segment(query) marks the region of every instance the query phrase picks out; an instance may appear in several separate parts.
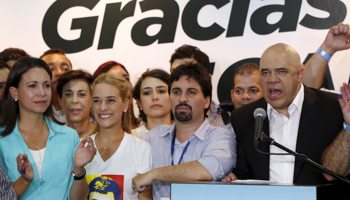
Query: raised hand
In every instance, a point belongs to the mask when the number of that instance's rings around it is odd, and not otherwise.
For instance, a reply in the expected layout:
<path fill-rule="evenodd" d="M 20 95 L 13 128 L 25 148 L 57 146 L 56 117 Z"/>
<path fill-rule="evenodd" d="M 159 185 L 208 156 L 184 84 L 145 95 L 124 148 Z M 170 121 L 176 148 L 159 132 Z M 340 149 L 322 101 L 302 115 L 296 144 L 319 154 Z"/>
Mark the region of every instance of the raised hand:
<path fill-rule="evenodd" d="M 89 137 L 85 137 L 80 143 L 77 149 L 76 150 L 74 157 L 74 168 L 82 168 L 91 161 L 94 157 L 96 153 L 96 149 L 93 144 L 93 140 Z"/>
<path fill-rule="evenodd" d="M 343 84 L 340 89 L 341 89 L 342 96 L 340 94 L 338 99 L 343 113 L 343 117 L 347 125 L 350 125 L 350 86 L 345 83 L 343 83 Z"/>
<path fill-rule="evenodd" d="M 17 167 L 18 171 L 25 180 L 30 183 L 34 178 L 34 174 L 32 165 L 28 159 L 28 158 L 27 154 L 24 153 L 23 155 L 21 154 L 18 155 L 16 159 L 17 163 Z"/>
<path fill-rule="evenodd" d="M 331 27 L 325 39 L 325 40 L 321 46 L 321 49 L 325 51 L 329 54 L 332 55 L 336 52 L 342 50 L 349 49 L 350 47 L 350 43 L 349 41 L 350 37 L 350 33 L 349 24 L 340 23 L 336 26 Z"/>

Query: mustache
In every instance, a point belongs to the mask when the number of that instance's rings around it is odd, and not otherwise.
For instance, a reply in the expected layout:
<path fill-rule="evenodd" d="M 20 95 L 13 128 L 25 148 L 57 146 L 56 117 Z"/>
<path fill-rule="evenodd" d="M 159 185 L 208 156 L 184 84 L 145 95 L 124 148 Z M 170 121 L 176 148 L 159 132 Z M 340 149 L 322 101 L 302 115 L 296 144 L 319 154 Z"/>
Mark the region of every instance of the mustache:
<path fill-rule="evenodd" d="M 192 109 L 193 108 L 189 105 L 183 102 L 181 103 L 177 105 L 176 104 L 175 111 L 178 107 L 182 106 L 185 106 L 189 108 L 191 111 Z"/>

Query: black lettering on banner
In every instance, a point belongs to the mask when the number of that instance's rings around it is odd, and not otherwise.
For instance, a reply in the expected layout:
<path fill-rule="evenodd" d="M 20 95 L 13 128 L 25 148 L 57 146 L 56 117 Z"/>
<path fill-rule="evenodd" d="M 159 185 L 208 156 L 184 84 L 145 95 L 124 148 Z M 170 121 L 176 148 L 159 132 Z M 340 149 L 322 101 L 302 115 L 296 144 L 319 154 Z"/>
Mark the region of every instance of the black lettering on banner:
<path fill-rule="evenodd" d="M 133 27 L 131 33 L 132 39 L 135 44 L 142 46 L 146 46 L 151 44 L 157 40 L 159 44 L 164 43 L 169 43 L 174 41 L 177 24 L 179 13 L 179 7 L 175 0 L 146 0 L 141 2 L 140 3 L 141 11 L 144 12 L 151 10 L 157 9 L 163 11 L 164 18 L 154 17 L 143 19 L 137 22 Z M 146 31 L 149 26 L 155 24 L 161 24 L 161 30 L 157 34 L 153 36 L 149 36 Z"/>
<path fill-rule="evenodd" d="M 242 60 L 238 61 L 227 68 L 223 74 L 222 74 L 218 83 L 217 89 L 217 93 L 219 101 L 222 102 L 231 99 L 230 92 L 232 88 L 233 78 L 234 73 L 237 68 L 246 63 L 255 63 L 259 65 L 260 59 L 261 58 L 249 58 Z"/>
<path fill-rule="evenodd" d="M 136 5 L 136 0 L 133 0 L 129 2 L 121 9 L 121 4 L 123 3 L 115 3 L 107 4 L 106 7 L 103 22 L 99 41 L 98 48 L 98 49 L 102 49 L 113 48 L 116 32 L 119 25 L 123 20 L 134 15 L 134 13 Z"/>
<path fill-rule="evenodd" d="M 74 40 L 66 40 L 59 35 L 58 30 L 58 21 L 61 15 L 67 10 L 72 7 L 81 6 L 92 10 L 99 1 L 100 0 L 56 0 L 50 7 L 47 11 L 44 17 L 42 25 L 42 30 L 43 38 L 46 44 L 51 48 L 60 48 L 64 49 L 68 53 L 73 53 L 77 52 L 82 51 L 92 46 L 94 38 L 98 17 L 99 16 L 81 18 L 77 18 L 72 20 L 71 30 L 81 29 L 81 34 L 79 38 Z"/>
<path fill-rule="evenodd" d="M 344 20 L 347 14 L 347 10 L 346 5 L 342 2 L 338 0 L 307 0 L 307 1 L 312 7 L 325 11 L 329 13 L 329 16 L 326 18 L 319 18 L 306 14 L 305 16 L 300 23 L 300 25 L 310 28 L 315 29 L 328 29 L 331 27 L 336 25 Z"/>
<path fill-rule="evenodd" d="M 212 5 L 219 9 L 223 6 L 230 2 L 229 0 L 190 0 L 186 6 L 185 7 L 182 16 L 182 23 L 183 29 L 186 34 L 193 39 L 200 40 L 210 40 L 215 38 L 221 35 L 225 30 L 225 29 L 216 23 L 213 23 L 211 26 L 207 27 L 201 27 L 198 22 L 198 15 L 200 11 L 204 6 L 208 5 Z"/>
<path fill-rule="evenodd" d="M 251 23 L 251 27 L 254 32 L 258 34 L 264 35 L 269 34 L 273 32 L 279 28 L 279 32 L 296 31 L 302 0 L 297 0 L 289 1 L 285 0 L 285 5 L 272 5 L 264 6 L 258 9 L 252 14 L 250 22 Z M 267 21 L 267 16 L 274 12 L 282 12 L 282 17 L 277 23 L 273 24 L 269 24 Z"/>
<path fill-rule="evenodd" d="M 232 6 L 229 24 L 228 27 L 226 37 L 243 36 L 244 30 L 248 12 L 250 1 L 251 0 L 234 0 L 232 4 Z"/>

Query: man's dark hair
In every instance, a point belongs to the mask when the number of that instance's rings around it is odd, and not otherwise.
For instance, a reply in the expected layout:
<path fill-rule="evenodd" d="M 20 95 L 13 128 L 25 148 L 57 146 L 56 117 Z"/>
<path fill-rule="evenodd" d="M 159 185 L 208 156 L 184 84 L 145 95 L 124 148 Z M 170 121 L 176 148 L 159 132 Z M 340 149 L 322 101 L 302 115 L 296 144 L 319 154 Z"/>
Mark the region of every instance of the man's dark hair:
<path fill-rule="evenodd" d="M 10 70 L 10 67 L 6 64 L 7 63 L 1 60 L 0 61 L 0 69 L 2 69 L 6 68 Z"/>
<path fill-rule="evenodd" d="M 50 49 L 44 52 L 40 57 L 41 60 L 44 56 L 46 56 L 52 54 L 59 54 L 65 56 L 68 60 L 72 70 L 73 68 L 72 64 L 71 62 L 66 55 L 66 52 L 62 49 L 57 48 L 54 48 Z"/>
<path fill-rule="evenodd" d="M 15 48 L 6 48 L 8 49 L 4 49 L 0 54 L 0 60 L 5 61 L 3 62 L 7 62 L 11 60 L 17 60 L 23 57 L 29 56 L 23 49 Z"/>
<path fill-rule="evenodd" d="M 63 87 L 68 83 L 73 80 L 81 80 L 85 81 L 88 85 L 90 90 L 89 91 L 91 94 L 91 87 L 94 81 L 94 79 L 91 74 L 82 70 L 71 70 L 73 71 L 69 71 L 61 75 L 57 81 L 57 85 L 56 89 L 58 94 L 61 99 L 62 97 Z"/>
<path fill-rule="evenodd" d="M 178 81 L 182 76 L 187 76 L 188 78 L 187 79 L 189 80 L 193 78 L 200 86 L 204 97 L 210 97 L 210 101 L 211 103 L 212 95 L 212 89 L 211 78 L 208 72 L 198 63 L 188 63 L 190 64 L 186 64 L 180 65 L 171 73 L 169 83 L 169 95 L 171 91 L 172 84 L 174 81 Z M 206 114 L 209 108 L 209 107 L 206 110 L 205 108 L 205 112 Z"/>
<path fill-rule="evenodd" d="M 174 53 L 172 54 L 170 62 L 171 64 L 172 65 L 175 60 L 178 59 L 192 58 L 193 59 L 198 63 L 204 67 L 208 72 L 209 74 L 210 70 L 210 64 L 209 57 L 203 52 L 198 48 L 194 46 L 188 45 L 184 45 L 176 49 Z"/>
<path fill-rule="evenodd" d="M 232 85 L 232 89 L 234 89 L 234 79 L 237 77 L 235 76 L 251 75 L 255 72 L 259 72 L 259 66 L 255 63 L 246 63 L 242 65 L 236 69 L 233 77 Z"/>

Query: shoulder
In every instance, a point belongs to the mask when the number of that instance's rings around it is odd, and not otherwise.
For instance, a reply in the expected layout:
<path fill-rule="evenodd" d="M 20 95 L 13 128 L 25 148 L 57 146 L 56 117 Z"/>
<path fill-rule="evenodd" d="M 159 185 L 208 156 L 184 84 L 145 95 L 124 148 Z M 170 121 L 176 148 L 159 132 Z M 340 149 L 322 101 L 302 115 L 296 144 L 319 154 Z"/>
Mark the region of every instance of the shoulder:
<path fill-rule="evenodd" d="M 147 132 L 149 132 L 149 131 L 145 126 L 144 124 L 142 125 L 141 126 L 136 128 L 132 130 L 131 129 L 131 133 L 132 135 L 140 138 L 141 136 L 142 135 Z"/>
<path fill-rule="evenodd" d="M 130 148 L 134 149 L 134 151 L 138 154 L 142 154 L 146 152 L 150 152 L 151 150 L 151 145 L 146 141 L 139 138 L 128 133 L 125 133 L 125 138 L 127 147 Z"/>
<path fill-rule="evenodd" d="M 125 137 L 129 143 L 130 142 L 131 142 L 138 146 L 150 146 L 148 142 L 139 138 L 128 133 L 125 133 Z"/>
<path fill-rule="evenodd" d="M 47 120 L 47 123 L 50 130 L 50 134 L 52 133 L 56 136 L 67 138 L 68 138 L 73 141 L 78 140 L 79 140 L 79 137 L 77 132 L 73 129 L 69 127 L 64 125 L 60 125 L 50 120 Z"/>
<path fill-rule="evenodd" d="M 338 95 L 334 93 L 322 91 L 317 89 L 305 87 L 305 93 L 304 102 L 310 104 L 317 104 L 324 110 L 329 110 L 333 113 L 341 114 L 342 116 L 341 109 L 338 99 Z"/>
<path fill-rule="evenodd" d="M 260 107 L 266 110 L 267 106 L 267 104 L 264 98 L 262 98 L 258 100 L 247 105 L 241 107 L 232 111 L 231 116 L 231 123 L 234 129 L 235 127 L 235 125 L 242 125 L 242 123 L 246 123 L 251 121 L 250 120 L 254 118 L 253 115 L 255 109 Z"/>
<path fill-rule="evenodd" d="M 225 127 L 211 126 L 213 125 L 210 124 L 206 125 L 205 136 L 206 134 L 205 139 L 208 140 L 216 140 L 231 138 L 235 138 L 235 134 L 227 128 Z"/>
<path fill-rule="evenodd" d="M 162 125 L 158 126 L 154 128 L 150 131 L 146 133 L 143 134 L 141 138 L 142 139 L 143 139 L 150 142 L 150 140 L 161 137 L 163 135 L 171 130 L 171 128 L 175 125 Z"/>

